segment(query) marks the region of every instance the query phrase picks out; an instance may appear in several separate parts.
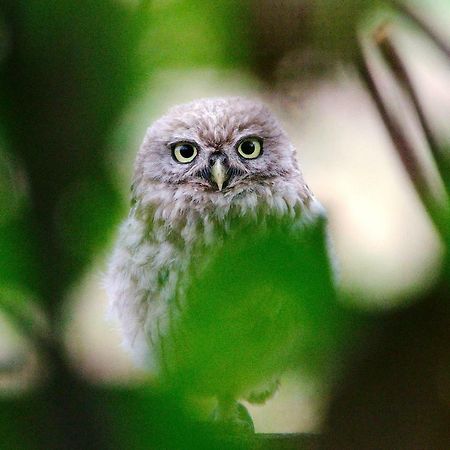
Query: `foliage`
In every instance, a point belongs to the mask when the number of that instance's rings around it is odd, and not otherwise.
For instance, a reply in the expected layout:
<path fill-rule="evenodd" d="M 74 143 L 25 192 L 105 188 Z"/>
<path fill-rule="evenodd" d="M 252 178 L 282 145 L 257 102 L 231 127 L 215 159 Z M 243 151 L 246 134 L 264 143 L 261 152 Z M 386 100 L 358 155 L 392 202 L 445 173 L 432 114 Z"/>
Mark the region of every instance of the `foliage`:
<path fill-rule="evenodd" d="M 273 218 L 266 229 L 260 226 L 256 231 L 254 223 L 234 224 L 238 231 L 212 256 L 212 260 L 191 285 L 186 295 L 187 310 L 181 316 L 179 325 L 161 346 L 164 353 L 160 356 L 168 366 L 169 383 L 178 390 L 207 394 L 240 395 L 290 369 L 301 366 L 303 371 L 330 375 L 329 368 L 335 368 L 335 357 L 342 352 L 346 326 L 350 316 L 336 301 L 326 242 L 325 223 L 323 219 L 302 229 L 293 229 L 291 220 Z"/>
<path fill-rule="evenodd" d="M 364 0 L 294 2 L 293 15 L 266 2 L 206 1 L 58 0 L 3 0 L 0 6 L 0 307 L 36 349 L 45 368 L 39 384 L 25 392 L 0 396 L 0 443 L 6 449 L 153 448 L 157 449 L 224 448 L 223 437 L 193 420 L 180 394 L 187 391 L 246 390 L 252 383 L 290 367 L 326 379 L 345 374 L 352 394 L 352 380 L 358 379 L 357 388 L 365 383 L 351 374 L 350 354 L 367 355 L 371 352 L 358 343 L 359 331 L 376 329 L 376 338 L 387 328 L 383 317 L 365 317 L 340 305 L 331 282 L 322 221 L 296 236 L 279 223 L 268 232 L 248 230 L 214 256 L 212 261 L 187 294 L 191 305 L 175 338 L 179 346 L 171 349 L 175 367 L 162 388 L 99 386 L 88 383 L 69 360 L 61 338 L 60 310 L 68 290 L 105 247 L 126 207 L 114 181 L 115 174 L 108 157 L 110 136 L 128 105 L 145 92 L 156 69 L 207 66 L 252 70 L 261 80 L 273 82 L 277 61 L 294 49 L 325 55 L 328 63 L 354 64 L 378 108 L 403 162 L 409 162 L 413 156 L 396 128 L 377 96 L 377 89 L 358 38 L 361 22 L 380 6 L 410 21 L 418 31 L 445 51 L 445 44 L 413 13 L 408 2 L 372 2 Z M 431 318 L 439 331 L 449 318 L 443 305 L 450 281 L 450 234 L 448 206 L 429 200 L 410 165 L 404 165 L 445 245 L 445 268 L 431 294 L 418 301 L 420 315 Z M 429 142 L 449 197 L 450 191 L 449 146 Z M 406 318 L 418 326 L 400 328 L 409 336 L 422 324 L 413 313 Z M 225 448 L 247 448 L 248 442 L 228 440 Z M 392 383 L 392 372 L 383 371 L 383 359 L 376 368 Z M 435 349 L 433 327 L 427 327 L 431 350 Z M 351 404 L 343 401 L 334 417 Z M 444 363 L 449 353 L 435 351 Z M 421 314 L 435 307 L 439 314 Z M 393 321 L 403 323 L 401 312 Z M 332 419 L 330 429 L 339 436 Z"/>

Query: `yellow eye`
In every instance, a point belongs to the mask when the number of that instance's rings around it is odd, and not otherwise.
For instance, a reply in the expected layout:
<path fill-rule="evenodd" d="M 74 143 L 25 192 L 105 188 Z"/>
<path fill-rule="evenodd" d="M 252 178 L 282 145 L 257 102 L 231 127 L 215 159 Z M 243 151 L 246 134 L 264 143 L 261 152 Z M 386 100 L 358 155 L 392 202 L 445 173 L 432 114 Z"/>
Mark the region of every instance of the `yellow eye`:
<path fill-rule="evenodd" d="M 173 156 L 175 160 L 181 163 L 188 163 L 192 162 L 197 155 L 198 152 L 196 147 L 192 144 L 188 143 L 180 143 L 174 145 L 172 150 Z"/>
<path fill-rule="evenodd" d="M 238 146 L 237 150 L 240 156 L 246 159 L 254 159 L 258 157 L 262 152 L 262 144 L 260 140 L 256 138 L 247 138 L 242 141 Z"/>

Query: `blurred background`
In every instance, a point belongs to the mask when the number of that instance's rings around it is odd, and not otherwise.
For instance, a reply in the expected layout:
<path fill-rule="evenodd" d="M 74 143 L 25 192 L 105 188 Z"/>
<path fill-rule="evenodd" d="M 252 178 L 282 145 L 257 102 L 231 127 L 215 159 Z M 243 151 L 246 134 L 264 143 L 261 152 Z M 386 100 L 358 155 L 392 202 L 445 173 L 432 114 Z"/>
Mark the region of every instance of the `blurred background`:
<path fill-rule="evenodd" d="M 118 224 L 127 215 L 133 160 L 147 127 L 172 105 L 207 96 L 242 95 L 264 100 L 278 116 L 295 144 L 306 181 L 326 208 L 339 270 L 339 292 L 335 307 L 344 309 L 351 324 L 345 331 L 346 352 L 336 355 L 326 348 L 311 348 L 333 362 L 315 370 L 294 370 L 284 376 L 279 393 L 263 406 L 249 406 L 258 433 L 326 433 L 323 448 L 447 448 L 450 437 L 450 294 L 448 197 L 450 185 L 450 3 L 446 0 L 315 0 L 247 1 L 225 0 L 102 0 L 0 0 L 0 440 L 2 449 L 63 448 L 225 448 L 211 436 L 207 437 L 173 395 L 155 389 L 152 377 L 137 367 L 122 347 L 116 324 L 106 319 L 107 301 L 101 282 Z M 209 411 L 209 400 L 192 400 L 200 417 Z M 325 311 L 323 324 L 341 320 L 339 313 L 330 318 Z M 313 325 L 318 335 L 322 333 L 320 317 Z"/>

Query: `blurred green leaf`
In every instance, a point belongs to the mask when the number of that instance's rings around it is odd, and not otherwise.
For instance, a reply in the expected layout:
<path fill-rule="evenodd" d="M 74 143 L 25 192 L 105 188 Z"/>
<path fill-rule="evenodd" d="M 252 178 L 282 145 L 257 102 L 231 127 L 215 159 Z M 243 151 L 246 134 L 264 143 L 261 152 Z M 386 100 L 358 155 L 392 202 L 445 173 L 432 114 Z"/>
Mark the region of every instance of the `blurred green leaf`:
<path fill-rule="evenodd" d="M 35 291 L 41 287 L 41 281 L 39 278 L 39 270 L 38 255 L 34 240 L 34 236 L 29 227 L 30 219 L 28 215 L 23 215 L 5 223 L 0 223 L 0 284 L 23 286 L 30 290 Z"/>
<path fill-rule="evenodd" d="M 31 224 L 25 177 L 22 171 L 9 154 L 10 148 L 2 122 L 0 122 L 0 289 L 3 284 L 23 287 L 28 290 L 37 291 L 39 284 L 37 258 L 37 251 L 34 240 L 34 235 L 31 229 Z"/>
<path fill-rule="evenodd" d="M 46 443 L 42 442 L 42 427 L 44 423 L 37 424 L 40 418 L 46 417 L 45 403 L 41 403 L 40 399 L 36 399 L 26 396 L 18 397 L 0 398 L 0 437 L 1 445 L 4 450 L 14 450 L 18 449 L 25 450 L 36 450 L 44 448 Z"/>
<path fill-rule="evenodd" d="M 33 297 L 31 293 L 16 288 L 0 285 L 0 310 L 5 313 L 18 330 L 22 334 L 29 339 L 31 344 L 39 343 L 44 339 L 48 338 L 49 334 L 48 321 L 43 311 Z"/>
<path fill-rule="evenodd" d="M 167 392 L 160 392 L 146 388 L 99 388 L 93 394 L 97 404 L 99 416 L 104 417 L 111 430 L 111 448 L 141 450 L 146 450 L 150 447 L 156 450 L 222 450 L 224 446 L 224 437 L 208 424 L 193 421 L 191 414 L 183 406 L 183 400 Z M 232 450 L 244 450 L 247 446 L 245 441 L 231 439 L 226 441 L 226 448 Z"/>
<path fill-rule="evenodd" d="M 10 41 L 6 24 L 0 10 L 0 67 L 6 57 L 7 53 L 10 48 Z"/>
<path fill-rule="evenodd" d="M 249 47 L 248 22 L 246 18 L 248 12 L 248 2 L 228 1 L 221 0 L 213 2 L 205 0 L 196 0 L 187 2 L 160 2 L 153 7 L 155 22 L 148 32 L 144 46 L 152 60 L 161 68 L 172 67 L 216 66 L 234 67 L 245 64 L 249 57 Z"/>
<path fill-rule="evenodd" d="M 66 1 L 56 2 L 31 0 L 5 3 L 1 5 L 14 47 L 5 60 L 0 74 L 3 102 L 4 124 L 11 139 L 11 151 L 21 159 L 28 177 L 32 202 L 35 236 L 41 249 L 45 254 L 42 275 L 43 279 L 41 297 L 50 302 L 55 301 L 91 259 L 92 253 L 101 247 L 117 219 L 119 196 L 113 189 L 112 174 L 103 157 L 107 150 L 109 135 L 125 107 L 140 91 L 152 72 L 152 62 L 148 55 L 139 55 L 139 48 L 144 32 L 151 24 L 151 11 L 147 8 L 112 0 L 102 2 L 83 0 L 75 3 Z M 65 200 L 71 201 L 81 211 L 75 211 L 71 205 L 62 205 Z M 80 193 L 72 191 L 80 186 Z M 62 228 L 70 234 L 61 233 Z"/>
<path fill-rule="evenodd" d="M 16 216 L 25 203 L 26 195 L 26 184 L 24 175 L 17 162 L 12 159 L 8 151 L 10 150 L 5 134 L 3 123 L 0 117 L 0 224 L 1 224 Z"/>
<path fill-rule="evenodd" d="M 208 424 L 196 422 L 183 406 L 183 401 L 171 394 L 156 391 L 146 387 L 115 387 L 85 386 L 86 390 L 79 394 L 89 396 L 92 415 L 95 421 L 92 426 L 96 428 L 102 438 L 102 449 L 133 450 L 211 450 L 243 450 L 249 447 L 246 440 L 225 436 Z M 1 448 L 5 450 L 30 449 L 66 448 L 68 436 L 63 436 L 57 422 L 51 422 L 48 408 L 54 400 L 46 397 L 46 390 L 34 390 L 19 398 L 0 398 L 0 432 Z M 73 424 L 73 431 L 79 430 L 77 424 Z M 91 448 L 97 448 L 92 440 Z"/>
<path fill-rule="evenodd" d="M 443 180 L 445 187 L 447 195 L 447 202 L 446 207 L 442 212 L 442 216 L 440 219 L 442 226 L 443 238 L 446 250 L 445 259 L 445 272 L 447 275 L 447 280 L 450 281 L 450 145 L 442 146 L 440 150 L 441 150 L 442 158 L 437 162 L 441 165 L 440 169 L 444 179 Z"/>
<path fill-rule="evenodd" d="M 186 310 L 170 336 L 161 343 L 161 360 L 168 368 L 170 383 L 183 390 L 212 394 L 240 394 L 252 387 L 279 375 L 288 368 L 299 367 L 305 372 L 323 371 L 335 362 L 343 342 L 346 314 L 336 301 L 324 229 L 326 225 L 321 220 L 302 229 L 293 229 L 291 220 L 274 219 L 267 229 L 250 224 L 244 224 L 213 256 L 211 262 L 191 284 L 187 293 Z"/>
<path fill-rule="evenodd" d="M 57 213 L 57 220 L 60 232 L 59 236 L 62 243 L 68 253 L 68 257 L 74 261 L 88 261 L 90 257 L 103 248 L 110 241 L 111 235 L 114 231 L 114 226 L 123 216 L 124 212 L 121 207 L 120 199 L 116 190 L 111 186 L 107 180 L 96 177 L 94 178 L 86 178 L 78 182 L 73 183 L 60 198 Z"/>

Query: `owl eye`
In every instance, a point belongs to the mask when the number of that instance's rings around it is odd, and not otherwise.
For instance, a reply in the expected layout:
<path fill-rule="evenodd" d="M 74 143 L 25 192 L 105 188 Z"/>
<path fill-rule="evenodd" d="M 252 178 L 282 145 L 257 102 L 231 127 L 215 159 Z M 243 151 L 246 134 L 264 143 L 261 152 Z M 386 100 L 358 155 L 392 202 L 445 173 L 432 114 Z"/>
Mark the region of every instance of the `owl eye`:
<path fill-rule="evenodd" d="M 258 157 L 262 152 L 262 143 L 259 139 L 255 138 L 247 138 L 240 142 L 237 149 L 239 155 L 246 159 L 254 159 Z"/>
<path fill-rule="evenodd" d="M 188 143 L 179 143 L 173 145 L 172 151 L 174 159 L 179 162 L 184 164 L 192 162 L 197 155 L 198 152 L 196 147 L 192 144 Z"/>

